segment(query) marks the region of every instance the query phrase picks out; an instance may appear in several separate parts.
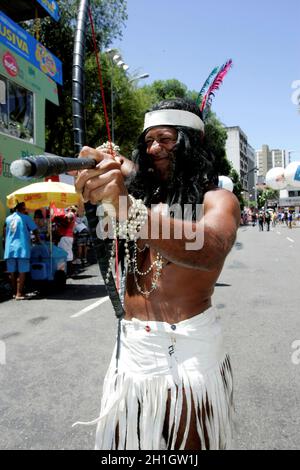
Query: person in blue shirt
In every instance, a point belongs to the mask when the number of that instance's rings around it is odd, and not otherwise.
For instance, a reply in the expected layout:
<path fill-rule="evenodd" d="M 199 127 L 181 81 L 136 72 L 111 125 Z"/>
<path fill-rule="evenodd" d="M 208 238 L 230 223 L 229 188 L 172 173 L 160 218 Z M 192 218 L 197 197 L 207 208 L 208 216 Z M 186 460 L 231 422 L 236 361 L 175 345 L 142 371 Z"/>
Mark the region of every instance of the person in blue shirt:
<path fill-rule="evenodd" d="M 24 292 L 26 273 L 30 271 L 31 238 L 30 234 L 31 230 L 34 233 L 36 241 L 40 242 L 38 230 L 36 225 L 32 219 L 27 215 L 25 203 L 21 202 L 15 207 L 15 212 L 6 218 L 6 228 L 5 245 L 4 258 L 7 264 L 7 270 L 10 274 L 10 277 L 13 290 L 13 294 L 16 300 L 21 300 L 25 299 Z"/>

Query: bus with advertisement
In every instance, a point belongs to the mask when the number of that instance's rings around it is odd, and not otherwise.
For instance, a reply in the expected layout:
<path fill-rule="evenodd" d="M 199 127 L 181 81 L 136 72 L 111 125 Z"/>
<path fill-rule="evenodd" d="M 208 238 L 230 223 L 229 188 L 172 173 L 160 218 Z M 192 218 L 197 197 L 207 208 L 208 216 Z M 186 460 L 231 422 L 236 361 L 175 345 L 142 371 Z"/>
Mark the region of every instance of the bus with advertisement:
<path fill-rule="evenodd" d="M 17 179 L 10 174 L 10 165 L 12 161 L 32 155 L 44 154 L 45 148 L 45 100 L 49 100 L 58 106 L 58 95 L 57 84 L 62 85 L 62 65 L 57 57 L 18 24 L 19 21 L 39 18 L 50 15 L 55 21 L 59 20 L 59 11 L 55 0 L 1 0 L 0 9 L 0 261 L 3 257 L 3 228 L 8 211 L 6 204 L 6 195 L 7 195 L 28 183 Z"/>

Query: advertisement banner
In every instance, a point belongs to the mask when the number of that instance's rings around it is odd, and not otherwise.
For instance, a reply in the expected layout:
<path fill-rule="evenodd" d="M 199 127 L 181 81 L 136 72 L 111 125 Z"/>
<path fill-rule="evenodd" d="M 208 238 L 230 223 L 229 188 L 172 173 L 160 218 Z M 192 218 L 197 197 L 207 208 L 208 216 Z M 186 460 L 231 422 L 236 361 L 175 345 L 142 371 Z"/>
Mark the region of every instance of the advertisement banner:
<path fill-rule="evenodd" d="M 46 99 L 57 105 L 58 105 L 58 95 L 57 84 L 49 77 L 43 73 L 26 60 L 16 54 L 0 42 L 0 74 L 21 86 L 35 93 L 37 101 L 41 98 Z M 40 116 L 36 121 L 37 127 L 39 124 Z M 41 108 L 37 108 L 39 113 L 40 109 Z M 0 126 L 1 128 L 1 121 Z M 1 138 L 0 143 L 1 145 Z"/>
<path fill-rule="evenodd" d="M 61 61 L 57 58 L 40 43 L 22 28 L 14 22 L 2 12 L 0 10 L 0 42 L 11 49 L 51 78 L 62 86 L 62 66 Z"/>
<path fill-rule="evenodd" d="M 60 15 L 57 3 L 56 4 L 55 0 L 37 0 L 37 1 L 49 14 L 55 21 L 58 21 L 60 17 Z"/>
<path fill-rule="evenodd" d="M 300 206 L 300 197 L 299 197 L 295 196 L 297 197 L 292 197 L 280 198 L 279 201 L 279 206 Z"/>

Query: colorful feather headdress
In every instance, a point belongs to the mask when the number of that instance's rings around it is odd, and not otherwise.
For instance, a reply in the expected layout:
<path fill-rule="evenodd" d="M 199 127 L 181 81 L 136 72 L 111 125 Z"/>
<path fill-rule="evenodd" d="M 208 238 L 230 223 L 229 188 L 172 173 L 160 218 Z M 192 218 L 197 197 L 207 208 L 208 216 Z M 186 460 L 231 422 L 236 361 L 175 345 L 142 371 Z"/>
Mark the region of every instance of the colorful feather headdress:
<path fill-rule="evenodd" d="M 196 100 L 196 104 L 200 109 L 202 113 L 202 120 L 200 117 L 193 113 L 179 109 L 160 109 L 148 112 L 145 114 L 144 131 L 151 127 L 163 125 L 178 126 L 186 126 L 204 132 L 205 122 L 211 105 L 215 90 L 219 89 L 219 88 L 222 83 L 225 76 L 229 70 L 232 64 L 232 60 L 230 59 L 220 67 L 215 67 L 206 80 L 200 91 Z"/>
<path fill-rule="evenodd" d="M 200 109 L 202 113 L 204 121 L 212 104 L 212 99 L 215 95 L 214 92 L 218 89 L 222 83 L 225 76 L 231 67 L 232 65 L 232 59 L 227 60 L 221 67 L 215 67 L 207 78 L 198 95 L 196 102 Z"/>

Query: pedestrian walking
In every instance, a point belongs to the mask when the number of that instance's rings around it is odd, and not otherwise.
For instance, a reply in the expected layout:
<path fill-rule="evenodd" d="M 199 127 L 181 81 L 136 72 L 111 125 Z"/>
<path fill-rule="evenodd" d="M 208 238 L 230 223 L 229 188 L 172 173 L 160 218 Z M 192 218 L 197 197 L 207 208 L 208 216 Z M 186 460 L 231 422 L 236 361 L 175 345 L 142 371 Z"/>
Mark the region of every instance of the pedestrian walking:
<path fill-rule="evenodd" d="M 269 211 L 267 210 L 265 213 L 265 223 L 267 227 L 267 231 L 270 231 L 271 216 Z"/>
<path fill-rule="evenodd" d="M 88 246 L 89 232 L 87 222 L 84 216 L 79 218 L 77 211 L 76 216 L 74 230 L 74 243 L 73 247 L 75 254 L 75 258 L 73 264 L 82 266 L 83 267 L 87 265 L 87 252 Z"/>
<path fill-rule="evenodd" d="M 263 211 L 260 211 L 258 216 L 259 230 L 259 231 L 263 231 L 264 229 L 264 224 L 265 220 Z"/>
<path fill-rule="evenodd" d="M 57 246 L 62 249 L 66 251 L 67 255 L 67 274 L 70 276 L 73 272 L 72 266 L 73 256 L 74 258 L 73 251 L 74 234 L 75 220 L 75 214 L 76 210 L 72 207 L 69 207 L 62 212 L 60 210 L 56 211 L 56 214 L 53 219 L 55 229 L 55 233 L 54 237 L 57 242 Z"/>

